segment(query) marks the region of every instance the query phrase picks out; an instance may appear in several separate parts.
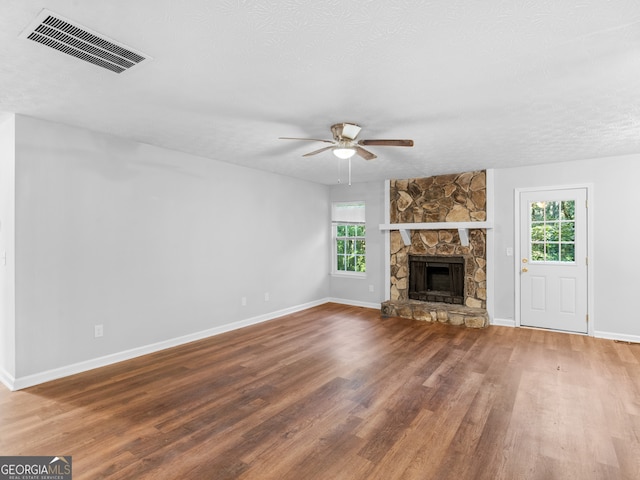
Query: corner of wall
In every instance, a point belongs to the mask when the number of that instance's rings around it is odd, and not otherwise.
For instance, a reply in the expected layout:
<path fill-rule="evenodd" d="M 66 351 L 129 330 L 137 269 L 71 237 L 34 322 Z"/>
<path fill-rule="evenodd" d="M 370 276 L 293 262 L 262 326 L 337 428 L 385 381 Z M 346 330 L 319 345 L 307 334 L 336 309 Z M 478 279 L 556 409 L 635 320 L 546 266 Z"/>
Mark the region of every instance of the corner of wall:
<path fill-rule="evenodd" d="M 15 248 L 15 114 L 0 112 L 0 381 L 12 389 L 14 375 L 16 370 L 15 363 L 15 270 L 14 266 Z"/>

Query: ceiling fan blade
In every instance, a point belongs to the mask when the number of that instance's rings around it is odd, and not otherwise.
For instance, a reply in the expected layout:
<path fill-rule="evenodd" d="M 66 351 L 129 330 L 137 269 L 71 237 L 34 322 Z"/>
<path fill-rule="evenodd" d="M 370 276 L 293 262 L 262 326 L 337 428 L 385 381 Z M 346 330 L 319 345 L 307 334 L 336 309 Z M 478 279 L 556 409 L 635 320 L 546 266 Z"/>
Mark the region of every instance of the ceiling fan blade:
<path fill-rule="evenodd" d="M 359 145 L 384 146 L 393 146 L 412 147 L 414 144 L 413 140 L 391 140 L 383 139 L 377 140 L 359 140 Z"/>
<path fill-rule="evenodd" d="M 359 154 L 358 155 L 366 160 L 372 160 L 376 158 L 377 158 L 377 156 L 371 152 L 370 152 L 359 146 L 355 146 L 356 154 Z"/>
<path fill-rule="evenodd" d="M 279 139 L 292 140 L 312 141 L 322 142 L 329 143 L 336 143 L 332 140 L 321 139 L 307 138 L 306 138 L 286 137 L 279 137 Z"/>
<path fill-rule="evenodd" d="M 329 147 L 324 147 L 320 149 L 313 151 L 303 155 L 303 157 L 306 157 L 318 154 L 320 153 L 334 148 L 333 146 L 327 146 Z"/>

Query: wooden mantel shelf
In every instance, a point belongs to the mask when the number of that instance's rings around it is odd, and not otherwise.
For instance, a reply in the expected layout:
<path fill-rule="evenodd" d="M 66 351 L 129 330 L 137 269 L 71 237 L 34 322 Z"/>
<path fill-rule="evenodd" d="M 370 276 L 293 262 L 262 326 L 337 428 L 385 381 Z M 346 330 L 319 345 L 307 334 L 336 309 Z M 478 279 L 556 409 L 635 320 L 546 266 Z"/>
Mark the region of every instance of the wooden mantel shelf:
<path fill-rule="evenodd" d="M 493 228 L 492 222 L 487 222 L 475 221 L 473 222 L 434 222 L 412 223 L 402 223 L 380 224 L 379 226 L 380 230 L 433 230 L 456 229 L 462 228 L 467 229 L 488 229 Z"/>
<path fill-rule="evenodd" d="M 468 229 L 489 229 L 493 228 L 492 222 L 442 222 L 420 223 L 404 223 L 380 224 L 379 227 L 381 231 L 399 230 L 405 245 L 411 245 L 410 230 L 436 230 L 457 229 L 458 231 L 462 246 L 469 246 L 469 240 Z"/>

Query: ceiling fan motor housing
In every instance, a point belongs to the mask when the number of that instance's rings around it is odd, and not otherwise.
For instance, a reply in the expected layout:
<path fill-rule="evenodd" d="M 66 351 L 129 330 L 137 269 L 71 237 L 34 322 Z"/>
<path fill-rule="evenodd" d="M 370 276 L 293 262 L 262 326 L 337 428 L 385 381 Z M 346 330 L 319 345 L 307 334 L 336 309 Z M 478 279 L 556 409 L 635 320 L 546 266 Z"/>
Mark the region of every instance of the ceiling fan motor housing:
<path fill-rule="evenodd" d="M 356 124 L 348 123 L 340 123 L 332 125 L 331 130 L 333 134 L 335 140 L 338 142 L 345 140 L 354 140 L 361 131 L 361 127 Z"/>

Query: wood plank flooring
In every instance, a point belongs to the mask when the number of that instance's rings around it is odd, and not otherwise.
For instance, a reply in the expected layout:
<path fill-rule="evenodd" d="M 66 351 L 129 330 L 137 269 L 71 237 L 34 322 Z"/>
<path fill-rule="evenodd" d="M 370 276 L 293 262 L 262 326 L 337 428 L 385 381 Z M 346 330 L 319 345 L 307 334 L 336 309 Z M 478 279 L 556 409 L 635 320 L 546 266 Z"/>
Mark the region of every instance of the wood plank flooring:
<path fill-rule="evenodd" d="M 395 318 L 381 319 L 377 310 L 328 304 L 275 320 L 13 393 L 0 386 L 0 455 L 73 455 L 74 479 L 318 479 L 372 480 L 413 479 L 640 479 L 640 345 L 545 331 L 492 326 L 482 331 Z"/>

